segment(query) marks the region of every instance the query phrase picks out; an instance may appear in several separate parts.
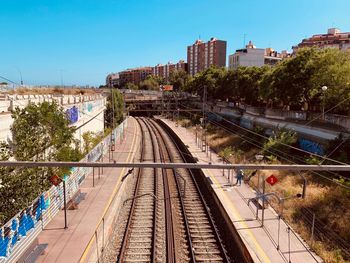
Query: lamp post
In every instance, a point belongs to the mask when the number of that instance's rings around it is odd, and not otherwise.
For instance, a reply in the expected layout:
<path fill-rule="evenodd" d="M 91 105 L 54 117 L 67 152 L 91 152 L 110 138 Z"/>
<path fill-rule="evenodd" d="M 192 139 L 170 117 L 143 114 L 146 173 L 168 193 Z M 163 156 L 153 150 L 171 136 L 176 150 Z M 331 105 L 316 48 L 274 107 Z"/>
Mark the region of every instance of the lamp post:
<path fill-rule="evenodd" d="M 327 86 L 323 86 L 321 87 L 323 96 L 322 101 L 322 120 L 325 120 L 325 92 L 326 92 L 328 88 Z"/>

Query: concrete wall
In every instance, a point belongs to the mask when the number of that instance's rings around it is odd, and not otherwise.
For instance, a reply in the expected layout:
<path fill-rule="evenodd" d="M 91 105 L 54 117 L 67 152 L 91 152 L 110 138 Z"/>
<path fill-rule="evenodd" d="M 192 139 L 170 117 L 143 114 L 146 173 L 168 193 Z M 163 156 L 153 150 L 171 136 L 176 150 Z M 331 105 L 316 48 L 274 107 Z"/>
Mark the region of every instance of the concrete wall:
<path fill-rule="evenodd" d="M 82 142 L 82 137 L 83 133 L 88 131 L 97 132 L 103 132 L 104 128 L 104 112 L 106 104 L 106 98 L 101 95 L 80 96 L 66 95 L 55 96 L 49 95 L 7 95 L 6 99 L 0 100 L 0 141 L 8 141 L 12 139 L 10 128 L 13 122 L 11 115 L 11 110 L 15 109 L 16 107 L 23 108 L 29 104 L 29 102 L 36 103 L 41 103 L 45 101 L 51 102 L 52 101 L 56 101 L 67 113 L 73 109 L 76 114 L 75 118 L 71 120 L 71 126 L 80 127 L 76 132 L 75 137 Z"/>
<path fill-rule="evenodd" d="M 320 115 L 318 114 L 310 114 L 307 116 L 306 112 L 300 111 L 284 111 L 273 109 L 267 109 L 255 107 L 239 105 L 235 107 L 226 102 L 220 102 L 208 105 L 208 110 L 216 113 L 219 115 L 209 114 L 209 119 L 213 118 L 218 121 L 221 119 L 218 115 L 226 118 L 231 122 L 247 129 L 253 129 L 257 126 L 264 128 L 267 135 L 271 135 L 272 130 L 278 127 L 282 127 L 293 130 L 297 133 L 299 147 L 304 150 L 322 155 L 324 154 L 325 146 L 340 135 L 341 131 L 328 130 L 323 128 L 306 126 L 301 123 L 293 122 L 288 120 L 303 120 L 312 119 Z M 326 121 L 346 127 L 350 127 L 348 123 L 350 119 L 349 117 L 329 114 L 326 117 Z M 197 106 L 200 107 L 199 103 Z"/>
<path fill-rule="evenodd" d="M 321 120 L 321 113 L 317 112 L 317 113 L 312 112 L 298 111 L 285 110 L 275 109 L 269 109 L 249 106 L 239 105 L 235 105 L 235 107 L 232 103 L 224 102 L 219 102 L 211 105 L 213 109 L 217 112 L 221 112 L 225 111 L 229 109 L 240 109 L 243 111 L 252 115 L 259 116 L 270 119 L 281 120 L 289 121 L 287 120 L 306 121 L 318 119 Z M 325 114 L 325 122 L 331 123 L 342 127 L 344 131 L 350 132 L 350 117 L 348 116 L 332 114 Z"/>

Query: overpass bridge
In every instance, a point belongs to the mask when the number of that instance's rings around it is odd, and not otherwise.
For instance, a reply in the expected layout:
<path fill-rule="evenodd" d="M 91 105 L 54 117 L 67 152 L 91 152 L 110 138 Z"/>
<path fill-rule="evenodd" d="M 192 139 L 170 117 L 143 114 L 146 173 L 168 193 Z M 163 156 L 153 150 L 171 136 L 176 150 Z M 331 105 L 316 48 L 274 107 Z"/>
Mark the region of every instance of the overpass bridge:
<path fill-rule="evenodd" d="M 121 90 L 125 102 L 126 110 L 130 115 L 135 116 L 150 116 L 155 115 L 166 112 L 179 112 L 184 110 L 179 107 L 179 102 L 184 103 L 191 101 L 195 101 L 199 99 L 199 98 L 188 93 L 180 92 L 167 92 L 159 91 L 129 90 Z M 189 111 L 197 112 L 202 111 L 199 109 L 192 109 Z"/>

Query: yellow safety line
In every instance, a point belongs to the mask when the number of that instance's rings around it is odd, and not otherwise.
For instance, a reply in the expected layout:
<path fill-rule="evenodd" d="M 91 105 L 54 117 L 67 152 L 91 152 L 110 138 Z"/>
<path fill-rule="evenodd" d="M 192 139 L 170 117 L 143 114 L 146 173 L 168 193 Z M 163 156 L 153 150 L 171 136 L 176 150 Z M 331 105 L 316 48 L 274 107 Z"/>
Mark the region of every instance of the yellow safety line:
<path fill-rule="evenodd" d="M 248 233 L 247 234 L 251 237 L 251 241 L 253 242 L 255 247 L 259 254 L 260 255 L 261 255 L 264 260 L 264 262 L 271 262 L 265 252 L 261 247 L 257 241 L 255 237 L 252 232 L 248 229 L 248 225 L 246 224 L 241 216 L 235 207 L 233 203 L 229 198 L 227 194 L 227 193 L 220 189 L 218 189 L 221 193 L 226 202 L 229 206 L 231 210 L 231 211 L 234 215 L 240 222 L 238 223 L 240 224 L 246 229 L 242 230 Z M 210 177 L 214 182 L 216 187 L 221 187 L 221 185 L 214 176 L 209 170 L 205 170 L 211 175 Z"/>
<path fill-rule="evenodd" d="M 114 196 L 120 185 L 121 179 L 125 169 L 125 166 L 121 171 L 119 175 L 117 183 L 109 200 L 104 209 L 104 210 L 103 214 L 96 227 L 95 230 L 98 228 L 106 213 L 114 197 Z M 79 261 L 80 262 L 84 262 L 85 259 L 90 249 L 95 238 L 95 234 L 88 244 L 83 253 Z M 135 153 L 133 150 L 136 136 L 136 133 L 137 125 L 135 125 L 132 143 L 131 150 L 128 155 L 126 162 L 129 162 L 131 154 L 133 153 L 133 157 Z"/>
<path fill-rule="evenodd" d="M 243 225 L 244 230 L 250 237 L 256 249 L 259 254 L 263 259 L 265 263 L 271 263 L 270 259 L 268 257 L 257 241 L 255 237 L 252 232 L 248 229 L 248 225 L 246 224 L 241 216 L 228 196 L 226 192 L 225 192 L 221 189 L 221 185 L 217 180 L 210 170 L 206 169 L 202 169 L 208 173 L 209 173 L 210 177 L 214 182 L 215 186 L 219 192 L 220 192 L 222 197 L 225 199 L 225 203 L 230 207 L 230 210 L 234 215 L 240 222 L 239 223 Z M 195 153 L 191 153 L 196 156 L 195 157 L 199 158 L 199 156 Z"/>

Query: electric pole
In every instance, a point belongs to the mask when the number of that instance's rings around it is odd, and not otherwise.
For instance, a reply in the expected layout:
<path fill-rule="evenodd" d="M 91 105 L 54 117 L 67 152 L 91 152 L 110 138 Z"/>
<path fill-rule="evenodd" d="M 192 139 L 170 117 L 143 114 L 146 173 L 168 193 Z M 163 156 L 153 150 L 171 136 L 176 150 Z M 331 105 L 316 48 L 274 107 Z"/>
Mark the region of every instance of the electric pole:
<path fill-rule="evenodd" d="M 207 87 L 205 84 L 203 92 L 203 96 L 202 113 L 203 114 L 202 119 L 202 150 L 203 152 L 203 146 L 205 147 L 204 150 L 205 152 L 206 146 L 206 121 L 205 110 L 207 99 Z M 204 146 L 203 144 L 204 142 Z"/>

